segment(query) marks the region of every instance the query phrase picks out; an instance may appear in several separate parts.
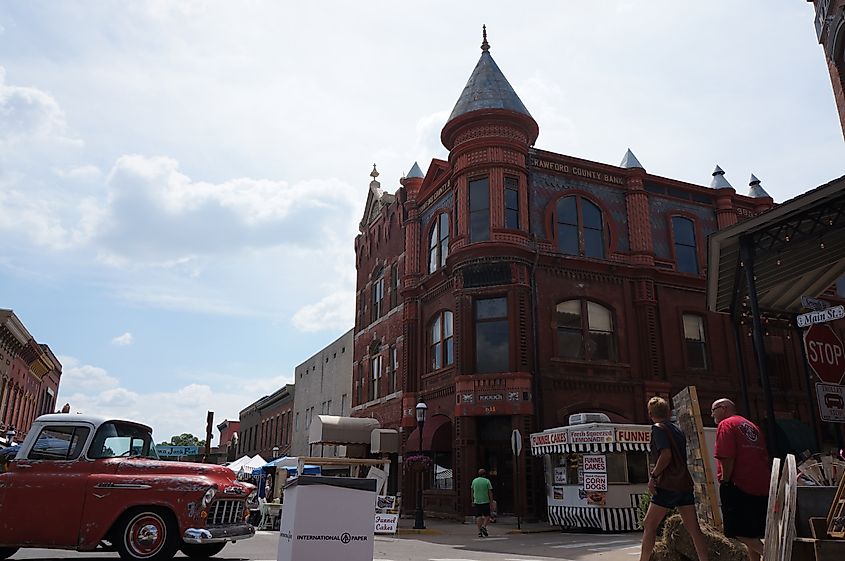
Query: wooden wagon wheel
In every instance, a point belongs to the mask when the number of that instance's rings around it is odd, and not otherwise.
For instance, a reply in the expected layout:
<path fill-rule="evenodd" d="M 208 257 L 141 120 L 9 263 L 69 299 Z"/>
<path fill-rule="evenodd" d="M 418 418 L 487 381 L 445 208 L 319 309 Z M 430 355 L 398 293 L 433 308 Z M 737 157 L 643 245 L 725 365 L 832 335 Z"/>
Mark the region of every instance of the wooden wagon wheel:
<path fill-rule="evenodd" d="M 789 453 L 786 457 L 785 469 L 781 479 L 785 492 L 785 500 L 783 508 L 783 514 L 781 518 L 781 527 L 780 531 L 781 541 L 781 561 L 791 561 L 792 553 L 792 546 L 796 534 L 795 521 L 795 517 L 797 497 L 797 472 L 795 456 Z"/>
<path fill-rule="evenodd" d="M 778 502 L 778 495 L 781 467 L 781 463 L 779 458 L 774 458 L 772 464 L 769 490 L 766 528 L 765 532 L 764 553 L 764 559 L 774 560 L 779 543 L 778 532 L 782 502 Z"/>

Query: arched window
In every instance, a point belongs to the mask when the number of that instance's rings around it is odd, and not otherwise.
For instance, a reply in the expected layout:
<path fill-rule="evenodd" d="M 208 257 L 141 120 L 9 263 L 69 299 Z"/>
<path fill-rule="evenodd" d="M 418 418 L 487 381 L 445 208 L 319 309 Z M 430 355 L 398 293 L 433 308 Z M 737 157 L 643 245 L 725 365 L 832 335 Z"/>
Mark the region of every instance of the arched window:
<path fill-rule="evenodd" d="M 594 258 L 605 258 L 605 242 L 603 216 L 599 207 L 581 196 L 569 196 L 557 200 L 555 216 L 556 232 L 558 247 L 563 253 Z"/>
<path fill-rule="evenodd" d="M 697 252 L 694 222 L 688 218 L 677 216 L 672 216 L 672 226 L 676 266 L 677 271 L 682 272 L 698 274 L 698 257 Z"/>
<path fill-rule="evenodd" d="M 559 303 L 556 307 L 557 347 L 557 355 L 563 357 L 590 360 L 616 360 L 616 351 L 614 335 L 612 312 L 608 309 L 594 302 L 578 299 Z"/>
<path fill-rule="evenodd" d="M 447 310 L 439 313 L 430 324 L 429 337 L 430 370 L 435 370 L 454 364 L 453 316 L 453 312 Z"/>
<path fill-rule="evenodd" d="M 441 213 L 435 223 L 431 230 L 429 249 L 429 265 L 428 272 L 432 273 L 445 264 L 448 255 L 449 233 L 449 217 L 448 213 Z"/>

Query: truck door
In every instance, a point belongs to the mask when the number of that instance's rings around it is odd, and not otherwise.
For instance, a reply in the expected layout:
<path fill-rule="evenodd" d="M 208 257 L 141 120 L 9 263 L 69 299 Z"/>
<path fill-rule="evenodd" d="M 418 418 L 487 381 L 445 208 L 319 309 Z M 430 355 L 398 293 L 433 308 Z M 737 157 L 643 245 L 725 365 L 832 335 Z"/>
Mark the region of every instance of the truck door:
<path fill-rule="evenodd" d="M 5 476 L 13 476 L 6 490 L 4 512 L 10 519 L 7 525 L 13 543 L 53 547 L 75 547 L 78 543 L 82 510 L 84 505 L 86 482 L 95 462 L 86 460 L 81 456 L 92 427 L 76 425 L 44 425 L 24 459 L 15 460 L 12 469 Z"/>

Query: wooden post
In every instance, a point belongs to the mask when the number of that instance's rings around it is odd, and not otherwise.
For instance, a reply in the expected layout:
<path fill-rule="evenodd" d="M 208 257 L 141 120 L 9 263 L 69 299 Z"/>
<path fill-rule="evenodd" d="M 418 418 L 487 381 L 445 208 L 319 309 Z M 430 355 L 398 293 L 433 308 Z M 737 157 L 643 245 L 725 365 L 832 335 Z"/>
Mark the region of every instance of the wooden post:
<path fill-rule="evenodd" d="M 203 461 L 204 463 L 208 463 L 210 459 L 212 432 L 214 412 L 208 410 L 207 414 L 206 437 Z"/>

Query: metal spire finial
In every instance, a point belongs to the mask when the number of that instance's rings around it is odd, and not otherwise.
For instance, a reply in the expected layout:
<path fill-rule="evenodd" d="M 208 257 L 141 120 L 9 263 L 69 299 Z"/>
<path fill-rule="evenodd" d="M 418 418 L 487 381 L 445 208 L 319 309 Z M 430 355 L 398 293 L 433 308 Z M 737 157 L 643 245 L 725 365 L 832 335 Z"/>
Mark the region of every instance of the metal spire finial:
<path fill-rule="evenodd" d="M 374 162 L 373 167 L 373 171 L 370 173 L 371 177 L 375 178 L 379 176 L 379 174 L 376 168 L 376 164 Z"/>
<path fill-rule="evenodd" d="M 490 48 L 490 46 L 487 40 L 486 25 L 487 24 L 483 25 L 483 41 L 481 47 L 482 51 L 484 52 L 488 52 Z"/>

